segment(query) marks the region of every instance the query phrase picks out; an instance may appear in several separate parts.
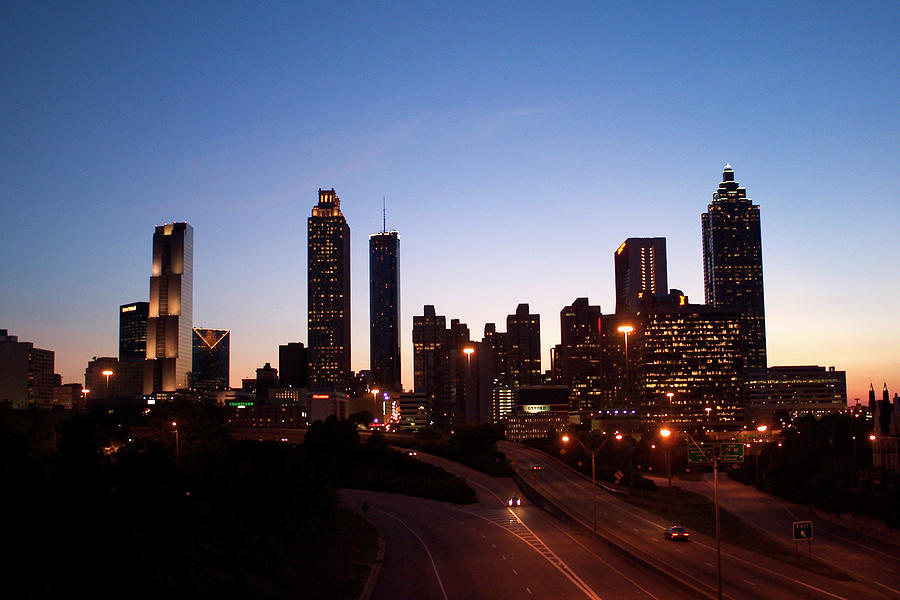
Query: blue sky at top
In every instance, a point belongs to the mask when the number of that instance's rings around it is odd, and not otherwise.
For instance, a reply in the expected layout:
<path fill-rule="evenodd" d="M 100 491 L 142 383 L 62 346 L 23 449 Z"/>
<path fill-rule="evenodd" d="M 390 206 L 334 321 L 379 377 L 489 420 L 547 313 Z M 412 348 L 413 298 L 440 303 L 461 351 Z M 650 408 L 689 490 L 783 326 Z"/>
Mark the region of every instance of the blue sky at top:
<path fill-rule="evenodd" d="M 501 323 L 520 301 L 541 313 L 545 365 L 559 334 L 559 310 L 579 295 L 613 309 L 612 251 L 628 236 L 666 236 L 670 284 L 703 301 L 699 219 L 728 161 L 761 209 L 770 364 L 831 364 L 848 371 L 851 399 L 862 395 L 870 380 L 900 389 L 900 270 L 897 251 L 898 195 L 893 180 L 898 160 L 898 3 L 811 3 L 571 3 L 563 7 L 545 3 L 23 3 L 6 2 L 0 10 L 0 213 L 4 227 L 0 268 L 0 327 L 57 352 L 57 368 L 67 381 L 78 381 L 90 356 L 116 353 L 117 305 L 147 297 L 153 225 L 185 219 L 195 227 L 195 325 L 231 328 L 233 383 L 266 361 L 277 362 L 277 344 L 306 338 L 306 220 L 319 187 L 336 187 L 351 228 L 353 244 L 353 368 L 368 368 L 367 235 L 381 229 L 381 197 L 387 198 L 388 226 L 400 230 L 404 382 L 411 386 L 411 319 L 427 303 L 468 323 L 477 339 L 486 321 Z"/>

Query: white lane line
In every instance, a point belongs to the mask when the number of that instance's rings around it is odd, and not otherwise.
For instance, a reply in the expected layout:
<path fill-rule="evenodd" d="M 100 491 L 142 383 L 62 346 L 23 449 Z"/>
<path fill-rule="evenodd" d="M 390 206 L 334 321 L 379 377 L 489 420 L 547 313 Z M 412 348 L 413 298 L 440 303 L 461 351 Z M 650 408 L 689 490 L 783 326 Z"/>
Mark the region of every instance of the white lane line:
<path fill-rule="evenodd" d="M 452 510 L 456 510 L 484 520 L 503 529 L 518 538 L 536 551 L 586 595 L 590 600 L 603 600 L 590 587 L 529 528 L 522 522 L 511 508 L 507 507 L 505 502 L 491 489 L 475 481 L 469 480 L 467 482 L 482 488 L 494 496 L 497 500 L 517 522 L 537 543 L 530 541 L 521 535 L 477 513 L 454 507 L 447 507 Z"/>
<path fill-rule="evenodd" d="M 704 564 L 709 567 L 711 568 L 715 568 L 715 565 L 711 564 L 713 563 L 705 562 Z"/>
<path fill-rule="evenodd" d="M 436 565 L 432 555 L 429 549 L 421 537 L 402 520 L 400 518 L 381 508 L 373 507 L 395 520 L 405 527 L 422 545 L 430 561 L 436 578 L 443 596 L 444 600 L 449 600 L 441 579 L 438 573 Z"/>
<path fill-rule="evenodd" d="M 757 585 L 753 582 L 745 578 L 742 578 L 743 581 L 753 586 L 755 586 Z"/>
<path fill-rule="evenodd" d="M 525 588 L 528 594 L 530 595 L 534 594 L 533 593 L 527 585 Z"/>
<path fill-rule="evenodd" d="M 798 585 L 807 588 L 836 599 L 847 600 L 845 597 L 829 592 L 823 589 L 760 565 L 727 552 L 722 552 L 723 555 L 764 571 L 774 576 L 785 579 Z M 609 499 L 608 503 L 613 505 L 627 513 L 636 519 L 646 522 L 657 527 L 657 524 L 613 502 Z M 872 580 L 872 582 L 894 593 L 898 593 L 898 591 L 882 583 Z M 692 542 L 710 551 L 714 551 L 714 547 L 696 541 Z M 794 514 L 784 505 L 783 507 L 790 515 Z"/>
<path fill-rule="evenodd" d="M 518 576 L 518 571 L 516 569 L 512 569 L 513 573 Z"/>

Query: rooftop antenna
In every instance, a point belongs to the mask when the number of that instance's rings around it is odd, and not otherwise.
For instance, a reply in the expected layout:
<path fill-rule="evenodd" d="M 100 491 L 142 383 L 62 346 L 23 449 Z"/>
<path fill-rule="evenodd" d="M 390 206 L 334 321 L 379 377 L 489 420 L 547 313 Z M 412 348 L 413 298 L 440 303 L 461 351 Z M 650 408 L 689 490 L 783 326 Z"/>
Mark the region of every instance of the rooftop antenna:
<path fill-rule="evenodd" d="M 386 233 L 386 205 L 385 196 L 383 196 L 383 233 Z"/>

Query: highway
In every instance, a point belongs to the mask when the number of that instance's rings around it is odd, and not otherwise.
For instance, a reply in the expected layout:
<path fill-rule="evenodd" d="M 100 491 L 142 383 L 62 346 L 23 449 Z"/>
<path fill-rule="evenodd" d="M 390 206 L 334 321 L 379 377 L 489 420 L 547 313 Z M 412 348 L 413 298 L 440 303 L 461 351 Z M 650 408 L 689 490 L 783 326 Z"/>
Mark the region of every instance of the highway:
<path fill-rule="evenodd" d="M 868 580 L 874 585 L 900 598 L 900 570 L 896 567 L 900 559 L 900 546 L 833 523 L 821 518 L 808 506 L 791 503 L 725 477 L 719 479 L 720 506 L 782 540 L 792 546 L 792 523 L 798 521 L 812 521 L 814 526 L 812 548 L 813 556 Z M 701 481 L 679 481 L 677 485 L 687 490 L 702 494 L 712 498 L 714 491 L 711 474 L 706 474 Z M 655 479 L 658 483 L 665 480 Z"/>
<path fill-rule="evenodd" d="M 635 508 L 609 493 L 598 489 L 597 499 L 600 517 L 598 529 L 602 536 L 644 560 L 696 587 L 699 594 L 715 597 L 717 577 L 714 539 L 694 533 L 690 543 L 673 543 L 663 539 L 662 532 L 669 524 L 659 517 Z M 854 599 L 897 598 L 892 592 L 865 585 L 857 581 L 840 581 L 813 574 L 742 549 L 722 544 L 722 572 L 724 596 L 738 600 L 765 598 L 789 599 L 793 598 Z M 497 447 L 512 460 L 517 471 L 539 492 L 567 513 L 577 518 L 589 528 L 592 521 L 592 506 L 590 482 L 560 462 L 519 444 L 500 442 Z M 535 463 L 541 464 L 544 470 L 532 474 L 531 465 Z"/>
<path fill-rule="evenodd" d="M 693 591 L 677 585 L 657 571 L 625 557 L 620 551 L 593 537 L 581 527 L 554 518 L 524 498 L 522 506 L 510 509 L 505 504 L 507 497 L 521 494 L 512 478 L 493 478 L 449 461 L 420 453 L 418 457 L 464 477 L 477 493 L 479 502 L 469 505 L 457 505 L 425 499 L 356 490 L 341 490 L 344 504 L 358 509 L 364 501 L 370 506 L 366 514 L 386 538 L 384 559 L 371 600 L 410 598 L 429 600 L 518 598 L 589 599 L 636 599 L 677 600 L 697 597 Z"/>

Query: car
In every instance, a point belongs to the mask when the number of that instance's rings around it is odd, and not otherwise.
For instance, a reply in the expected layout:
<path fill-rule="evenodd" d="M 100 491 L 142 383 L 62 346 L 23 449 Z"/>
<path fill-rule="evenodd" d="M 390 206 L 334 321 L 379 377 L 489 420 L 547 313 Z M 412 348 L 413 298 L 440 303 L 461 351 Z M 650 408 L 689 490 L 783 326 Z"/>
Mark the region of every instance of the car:
<path fill-rule="evenodd" d="M 411 449 L 406 451 L 406 455 L 409 456 L 417 456 L 417 451 Z"/>
<path fill-rule="evenodd" d="M 666 539 L 674 541 L 688 541 L 690 537 L 690 533 L 682 526 L 671 526 L 666 529 L 664 534 Z"/>
<path fill-rule="evenodd" d="M 520 498 L 516 496 L 510 496 L 507 500 L 507 504 L 509 507 L 520 506 L 522 505 L 521 498 Z"/>
<path fill-rule="evenodd" d="M 531 468 L 533 472 L 534 471 L 541 471 L 542 469 L 542 465 L 538 464 L 533 464 Z"/>

